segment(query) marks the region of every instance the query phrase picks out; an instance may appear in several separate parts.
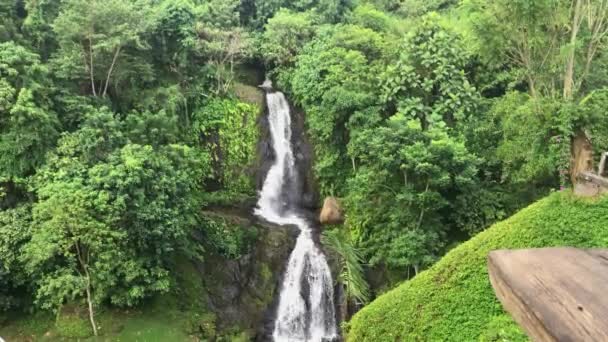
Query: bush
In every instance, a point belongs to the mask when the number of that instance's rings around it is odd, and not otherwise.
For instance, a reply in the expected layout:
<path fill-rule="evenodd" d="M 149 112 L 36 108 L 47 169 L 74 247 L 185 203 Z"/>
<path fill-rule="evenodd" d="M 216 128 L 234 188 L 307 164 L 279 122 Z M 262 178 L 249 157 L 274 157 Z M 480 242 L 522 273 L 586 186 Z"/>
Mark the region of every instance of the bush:
<path fill-rule="evenodd" d="M 493 341 L 521 341 L 527 338 L 505 314 L 491 287 L 487 272 L 487 255 L 492 250 L 504 248 L 532 248 L 562 246 L 572 246 L 582 248 L 604 247 L 608 245 L 608 230 L 605 225 L 608 218 L 608 196 L 595 200 L 574 198 L 569 191 L 552 194 L 521 211 L 510 218 L 495 225 L 454 249 L 428 270 L 380 297 L 356 314 L 347 326 L 349 341 L 472 341 L 476 340 Z"/>

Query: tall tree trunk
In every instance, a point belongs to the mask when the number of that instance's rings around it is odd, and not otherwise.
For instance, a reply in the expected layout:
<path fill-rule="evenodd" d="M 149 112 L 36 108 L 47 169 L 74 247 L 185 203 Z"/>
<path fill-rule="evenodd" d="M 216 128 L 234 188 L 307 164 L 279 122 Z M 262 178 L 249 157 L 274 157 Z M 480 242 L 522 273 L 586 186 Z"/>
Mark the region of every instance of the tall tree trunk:
<path fill-rule="evenodd" d="M 596 54 L 607 36 L 608 36 L 608 0 L 594 0 L 594 5 L 592 6 L 590 0 L 587 1 L 587 20 L 591 33 L 587 47 L 586 59 L 582 73 L 575 85 L 575 92 L 580 90 L 591 70 L 591 66 Z"/>
<path fill-rule="evenodd" d="M 84 273 L 86 281 L 86 287 L 85 289 L 87 300 L 89 315 L 90 322 L 93 330 L 94 336 L 98 336 L 97 328 L 94 317 L 94 312 L 92 300 L 91 287 L 91 279 L 90 274 L 88 269 L 89 257 L 89 252 L 87 252 L 86 260 L 82 252 L 84 252 L 80 245 L 80 242 L 76 242 L 75 245 L 77 253 L 77 257 L 81 267 Z M 78 272 L 82 275 L 80 271 Z"/>
<path fill-rule="evenodd" d="M 537 99 L 538 97 L 538 93 L 536 89 L 536 84 L 534 78 L 530 75 L 528 75 L 528 83 L 530 95 L 533 99 Z"/>
<path fill-rule="evenodd" d="M 567 59 L 565 71 L 564 75 L 564 79 L 563 98 L 566 100 L 571 100 L 573 96 L 574 80 L 574 70 L 576 51 L 576 44 L 578 33 L 582 20 L 582 4 L 583 0 L 576 0 L 574 7 L 574 11 L 571 28 L 572 27 L 570 42 L 570 50 Z"/>
<path fill-rule="evenodd" d="M 339 285 L 341 292 L 340 290 L 339 299 L 339 306 L 340 306 L 339 310 L 340 316 L 339 318 L 340 322 L 344 322 L 348 321 L 349 315 L 349 307 L 348 302 L 349 298 L 346 287 L 343 285 Z"/>
<path fill-rule="evenodd" d="M 88 270 L 85 268 L 86 277 L 87 281 L 86 291 L 88 307 L 89 315 L 90 322 L 93 329 L 94 336 L 98 336 L 97 328 L 96 325 L 94 317 L 94 312 L 91 295 L 91 287 L 90 276 Z"/>
<path fill-rule="evenodd" d="M 576 184 L 578 176 L 581 172 L 587 171 L 593 169 L 593 151 L 591 143 L 583 128 L 580 127 L 574 131 L 574 135 L 571 139 L 571 148 L 570 175 L 572 183 Z M 583 0 L 576 0 L 573 10 L 572 24 L 571 25 L 572 28 L 570 40 L 570 50 L 567 57 L 564 79 L 563 98 L 566 101 L 572 101 L 574 97 L 574 70 L 576 55 L 576 43 L 578 34 L 582 21 L 582 10 Z"/>
<path fill-rule="evenodd" d="M 425 212 L 425 207 L 421 208 L 421 209 L 417 225 L 417 229 L 420 229 L 421 227 Z M 426 187 L 424 193 L 427 193 L 429 189 L 430 180 L 427 180 Z"/>
<path fill-rule="evenodd" d="M 89 37 L 89 61 L 90 65 L 89 69 L 91 85 L 93 94 L 95 96 L 97 96 L 95 84 L 94 75 L 93 53 L 92 48 L 92 40 L 90 36 Z"/>
<path fill-rule="evenodd" d="M 114 69 L 117 58 L 121 50 L 121 49 L 120 45 L 116 50 L 114 54 L 112 62 L 107 75 L 103 92 L 103 95 L 101 96 L 105 97 L 106 96 L 108 87 L 113 70 Z"/>

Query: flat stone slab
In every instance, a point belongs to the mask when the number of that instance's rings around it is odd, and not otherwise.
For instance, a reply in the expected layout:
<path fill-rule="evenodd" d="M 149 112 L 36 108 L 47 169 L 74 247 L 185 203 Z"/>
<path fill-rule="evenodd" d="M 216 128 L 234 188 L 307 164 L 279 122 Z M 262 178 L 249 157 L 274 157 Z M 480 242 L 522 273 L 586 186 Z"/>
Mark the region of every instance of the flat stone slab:
<path fill-rule="evenodd" d="M 488 257 L 488 269 L 492 285 L 498 298 L 509 313 L 534 341 L 608 341 L 608 249 L 544 248 L 542 249 L 508 250 L 492 251 Z"/>
<path fill-rule="evenodd" d="M 603 177 L 598 175 L 591 172 L 581 172 L 578 177 L 577 181 L 574 185 L 574 193 L 580 196 L 587 197 L 591 197 L 600 195 L 608 193 L 608 178 Z"/>

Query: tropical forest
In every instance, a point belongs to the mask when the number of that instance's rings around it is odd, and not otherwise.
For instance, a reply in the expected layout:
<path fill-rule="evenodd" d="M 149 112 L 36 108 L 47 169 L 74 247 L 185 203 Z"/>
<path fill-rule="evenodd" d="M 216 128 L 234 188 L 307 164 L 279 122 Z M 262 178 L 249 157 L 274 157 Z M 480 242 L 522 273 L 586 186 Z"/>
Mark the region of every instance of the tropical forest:
<path fill-rule="evenodd" d="M 499 301 L 488 271 L 488 254 L 495 250 L 559 247 L 608 248 L 608 27 L 608 0 L 0 0 L 0 341 L 259 342 L 534 341 Z"/>

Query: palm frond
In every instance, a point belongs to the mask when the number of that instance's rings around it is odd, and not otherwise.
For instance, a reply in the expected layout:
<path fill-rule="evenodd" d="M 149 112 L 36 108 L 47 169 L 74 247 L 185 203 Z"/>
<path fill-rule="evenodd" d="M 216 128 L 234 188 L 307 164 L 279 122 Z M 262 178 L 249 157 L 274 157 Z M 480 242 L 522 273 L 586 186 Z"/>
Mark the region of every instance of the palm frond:
<path fill-rule="evenodd" d="M 366 304 L 369 300 L 369 286 L 364 276 L 363 265 L 363 259 L 359 250 L 353 244 L 347 231 L 340 229 L 325 230 L 322 235 L 322 241 L 325 246 L 335 252 L 339 258 L 340 272 L 338 281 L 345 286 L 346 294 L 347 299 L 352 300 L 360 304 Z"/>

